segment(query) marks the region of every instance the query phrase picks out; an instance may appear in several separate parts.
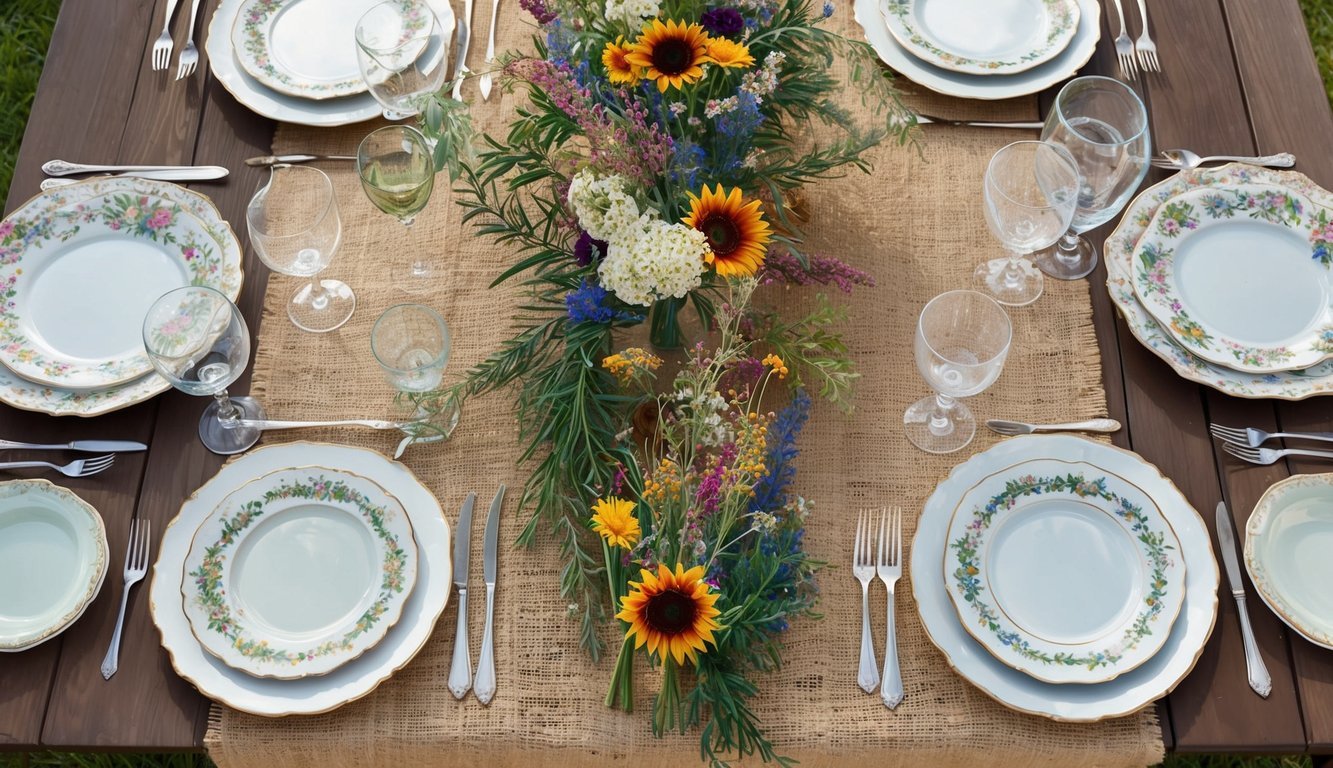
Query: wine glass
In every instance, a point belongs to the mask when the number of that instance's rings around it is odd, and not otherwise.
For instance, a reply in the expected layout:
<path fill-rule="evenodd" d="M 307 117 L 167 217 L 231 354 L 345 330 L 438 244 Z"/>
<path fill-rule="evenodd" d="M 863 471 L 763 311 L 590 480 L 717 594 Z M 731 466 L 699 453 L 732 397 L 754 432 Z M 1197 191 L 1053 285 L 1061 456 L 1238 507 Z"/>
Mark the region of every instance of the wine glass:
<path fill-rule="evenodd" d="M 351 317 L 357 301 L 351 289 L 343 281 L 316 278 L 327 267 L 341 243 L 342 231 L 340 216 L 332 182 L 321 170 L 312 167 L 281 164 L 272 167 L 269 181 L 261 186 L 248 204 L 246 215 L 251 240 L 260 259 L 272 270 L 285 275 L 309 278 L 309 282 L 295 291 L 288 305 L 288 315 L 296 327 L 321 334 L 339 328 Z"/>
<path fill-rule="evenodd" d="M 1047 118 L 1041 139 L 1065 147 L 1073 157 L 1081 178 L 1076 208 L 1069 228 L 1057 244 L 1037 257 L 1036 264 L 1046 274 L 1057 279 L 1070 280 L 1084 277 L 1095 268 L 1098 258 L 1096 246 L 1082 234 L 1108 221 L 1119 213 L 1144 179 L 1149 166 L 1151 143 L 1146 110 L 1138 95 L 1125 84 L 1110 78 L 1090 76 L 1073 79 L 1061 89 Z"/>
<path fill-rule="evenodd" d="M 432 193 L 435 174 L 433 155 L 425 136 L 414 127 L 394 125 L 378 129 L 365 136 L 357 151 L 357 168 L 363 189 L 371 201 L 382 211 L 398 218 L 401 223 L 410 228 L 419 212 L 424 209 Z M 421 250 L 413 250 L 416 254 L 404 273 L 395 267 L 395 281 L 409 292 L 417 292 L 415 287 L 424 285 L 423 281 L 432 276 L 431 266 L 420 256 Z"/>
<path fill-rule="evenodd" d="M 1012 329 L 1007 313 L 994 299 L 978 291 L 956 290 L 941 294 L 930 301 L 920 314 L 915 337 L 915 358 L 919 370 L 926 381 L 938 393 L 913 403 L 904 414 L 904 428 L 909 441 L 926 452 L 940 454 L 956 451 L 970 443 L 976 431 L 976 421 L 970 409 L 956 399 L 981 393 L 999 377 L 1010 348 Z"/>
<path fill-rule="evenodd" d="M 371 351 L 389 383 L 401 393 L 426 393 L 439 389 L 450 354 L 451 340 L 448 324 L 438 312 L 422 304 L 401 304 L 389 308 L 378 318 L 371 331 Z M 460 414 L 456 401 L 436 398 L 427 400 L 419 407 L 414 407 L 411 417 L 430 424 L 414 433 L 418 439 L 437 436 L 448 437 L 458 423 Z"/>
<path fill-rule="evenodd" d="M 975 272 L 976 279 L 1002 304 L 1019 307 L 1033 302 L 1041 295 L 1043 288 L 1042 274 L 1024 255 L 1053 244 L 1068 227 L 1076 204 L 1079 180 L 1078 172 L 1068 152 L 1058 145 L 1037 141 L 1021 141 L 1002 147 L 992 158 L 986 170 L 984 186 L 985 218 L 992 232 L 1009 252 L 1009 256 L 982 263 Z"/>
<path fill-rule="evenodd" d="M 390 120 L 400 120 L 419 114 L 425 98 L 439 91 L 444 82 L 448 63 L 448 44 L 452 29 L 446 31 L 425 0 L 390 0 L 371 7 L 358 21 L 355 30 L 359 68 L 371 94 L 381 105 L 384 117 Z"/>
<path fill-rule="evenodd" d="M 190 286 L 173 290 L 163 295 L 149 308 L 143 324 L 143 341 L 149 358 L 157 371 L 177 389 L 192 395 L 215 397 L 204 411 L 199 422 L 199 436 L 208 450 L 225 455 L 239 453 L 253 446 L 261 436 L 261 430 L 238 425 L 239 419 L 265 419 L 265 413 L 260 403 L 251 397 L 229 397 L 226 388 L 241 375 L 248 361 L 250 349 L 250 336 L 245 322 L 236 306 L 222 294 L 210 287 Z"/>

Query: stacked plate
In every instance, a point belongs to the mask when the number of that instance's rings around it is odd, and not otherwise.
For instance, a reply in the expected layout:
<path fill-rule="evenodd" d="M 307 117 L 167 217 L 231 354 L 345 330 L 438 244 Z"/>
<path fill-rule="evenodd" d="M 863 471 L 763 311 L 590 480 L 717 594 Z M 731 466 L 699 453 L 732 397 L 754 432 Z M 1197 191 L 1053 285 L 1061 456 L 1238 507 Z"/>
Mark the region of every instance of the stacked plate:
<path fill-rule="evenodd" d="M 1216 619 L 1218 574 L 1205 524 L 1176 488 L 1153 467 L 1129 452 L 1072 436 L 1021 436 L 1004 442 L 956 467 L 928 500 L 917 527 L 911 562 L 913 593 L 928 635 L 962 676 L 1007 707 L 1064 721 L 1092 721 L 1130 714 L 1169 692 L 1193 667 Z"/>
<path fill-rule="evenodd" d="M 290 443 L 258 449 L 223 467 L 219 474 L 187 500 L 163 537 L 151 584 L 151 611 L 176 671 L 206 694 L 238 710 L 268 716 L 326 712 L 365 695 L 407 663 L 425 643 L 447 601 L 450 583 L 450 530 L 434 497 L 405 467 L 369 450 L 326 444 Z"/>
<path fill-rule="evenodd" d="M 170 183 L 115 177 L 91 180 L 46 191 L 22 205 L 0 223 L 0 364 L 0 400 L 14 407 L 57 415 L 94 416 L 138 403 L 171 387 L 154 372 L 142 344 L 142 322 L 147 309 L 164 292 L 187 285 L 209 285 L 235 300 L 240 291 L 242 251 L 236 236 L 207 197 Z"/>
<path fill-rule="evenodd" d="M 367 90 L 358 67 L 354 25 L 367 10 L 383 0 L 221 0 L 209 25 L 206 46 L 213 75 L 238 101 L 256 113 L 275 120 L 313 126 L 335 126 L 365 121 L 381 115 L 381 108 Z M 455 19 L 447 0 L 430 0 L 446 40 L 452 35 Z"/>
<path fill-rule="evenodd" d="M 896 72 L 938 93 L 970 99 L 1004 99 L 1038 92 L 1071 77 L 1090 59 L 1101 33 L 1099 0 L 855 0 L 855 17 L 878 56 Z"/>
<path fill-rule="evenodd" d="M 1333 390 L 1333 217 L 1333 196 L 1300 173 L 1233 164 L 1217 168 L 1187 170 L 1143 192 L 1131 203 L 1105 247 L 1109 292 L 1134 335 L 1183 377 L 1237 397 L 1297 400 Z"/>

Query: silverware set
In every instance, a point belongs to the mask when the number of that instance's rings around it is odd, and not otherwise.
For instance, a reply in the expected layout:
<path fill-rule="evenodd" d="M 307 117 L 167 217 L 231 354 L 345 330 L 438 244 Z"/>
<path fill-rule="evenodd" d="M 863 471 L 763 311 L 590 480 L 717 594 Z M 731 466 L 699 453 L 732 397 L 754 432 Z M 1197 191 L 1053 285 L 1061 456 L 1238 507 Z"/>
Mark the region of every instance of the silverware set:
<path fill-rule="evenodd" d="M 117 452 L 137 452 L 146 450 L 147 446 L 142 443 L 131 441 L 105 440 L 84 440 L 55 444 L 34 443 L 0 440 L 0 450 L 11 450 L 15 449 L 30 450 L 70 451 L 105 454 L 99 456 L 76 460 L 64 465 L 35 460 L 0 462 L 0 470 L 31 468 L 45 468 L 54 470 L 68 477 L 85 477 L 98 474 L 111 468 L 115 460 Z"/>
<path fill-rule="evenodd" d="M 1321 458 L 1333 458 L 1333 451 L 1289 448 L 1267 448 L 1262 445 L 1272 439 L 1284 438 L 1325 442 L 1333 442 L 1333 433 L 1317 432 L 1269 432 L 1253 428 L 1232 427 L 1211 423 L 1209 427 L 1210 434 L 1222 442 L 1222 449 L 1227 453 L 1250 463 L 1261 465 L 1269 465 L 1291 455 Z"/>
<path fill-rule="evenodd" d="M 860 510 L 854 541 L 853 575 L 861 583 L 863 595 L 862 610 L 862 632 L 857 682 L 866 693 L 873 693 L 879 686 L 882 702 L 890 709 L 895 709 L 903 700 L 903 687 L 896 644 L 895 587 L 901 577 L 904 557 L 902 546 L 902 513 L 900 507 L 880 509 L 877 524 L 873 510 Z M 877 576 L 887 589 L 886 642 L 882 675 L 878 672 L 870 625 L 869 586 Z"/>
<path fill-rule="evenodd" d="M 461 701 L 471 689 L 483 705 L 489 705 L 496 691 L 494 656 L 494 598 L 498 575 L 498 536 L 499 518 L 506 488 L 502 483 L 492 502 L 485 529 L 483 543 L 483 573 L 486 590 L 486 616 L 475 679 L 472 670 L 467 616 L 468 606 L 471 520 L 475 499 L 475 493 L 468 494 L 461 508 L 458 525 L 454 532 L 453 582 L 458 592 L 456 636 L 448 682 L 448 687 L 455 698 Z"/>
<path fill-rule="evenodd" d="M 151 67 L 153 71 L 168 70 L 174 43 L 170 29 L 171 22 L 178 0 L 168 0 L 162 31 L 155 41 L 152 50 Z M 185 78 L 193 74 L 197 67 L 199 56 L 198 49 L 194 41 L 194 31 L 201 0 L 191 0 L 190 24 L 186 46 L 181 52 L 178 61 L 176 80 Z"/>
<path fill-rule="evenodd" d="M 1119 33 L 1114 41 L 1114 45 L 1119 65 L 1125 79 L 1132 80 L 1136 78 L 1140 67 L 1146 72 L 1160 72 L 1161 68 L 1157 57 L 1157 48 L 1149 33 L 1148 17 L 1145 0 L 1136 0 L 1142 22 L 1142 31 L 1137 40 L 1132 40 L 1128 34 L 1121 0 L 1113 0 L 1119 23 Z"/>

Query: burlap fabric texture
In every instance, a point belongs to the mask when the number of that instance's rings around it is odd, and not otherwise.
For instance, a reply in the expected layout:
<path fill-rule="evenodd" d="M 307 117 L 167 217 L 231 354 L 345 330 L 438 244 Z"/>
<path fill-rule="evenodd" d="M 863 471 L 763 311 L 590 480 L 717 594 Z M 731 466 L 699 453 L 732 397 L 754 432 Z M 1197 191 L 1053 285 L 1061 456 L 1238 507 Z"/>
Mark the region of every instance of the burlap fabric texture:
<path fill-rule="evenodd" d="M 1032 132 L 938 128 L 925 135 L 923 152 L 889 146 L 873 153 L 874 172 L 820 183 L 809 189 L 811 250 L 835 255 L 873 274 L 878 284 L 849 298 L 846 337 L 862 372 L 853 415 L 819 404 L 803 436 L 796 489 L 817 504 L 805 538 L 812 555 L 838 565 L 821 576 L 823 619 L 792 622 L 784 668 L 763 678 L 755 707 L 778 748 L 809 766 L 846 765 L 861 759 L 877 766 L 1140 766 L 1160 761 L 1164 750 L 1155 710 L 1096 724 L 1062 724 L 1006 709 L 955 674 L 921 628 L 907 578 L 898 588 L 898 636 L 906 698 L 895 712 L 859 690 L 855 681 L 860 627 L 860 589 L 850 572 L 852 526 L 858 508 L 898 503 L 906 510 L 905 538 L 914 534 L 916 511 L 953 465 L 996 442 L 985 430 L 964 452 L 939 458 L 917 451 L 902 436 L 901 411 L 928 391 L 913 361 L 914 323 L 923 304 L 942 291 L 968 286 L 975 263 L 1001 253 L 982 219 L 980 190 L 985 167 L 993 151 Z M 326 715 L 268 720 L 215 705 L 205 744 L 221 768 L 286 768 L 290 766 L 479 765 L 544 766 L 615 763 L 687 767 L 698 762 L 697 732 L 654 739 L 648 718 L 658 681 L 641 663 L 633 715 L 602 706 L 613 658 L 595 664 L 579 649 L 577 627 L 559 594 L 557 549 L 542 537 L 533 549 L 509 548 L 525 521 L 511 495 L 502 519 L 501 573 L 496 603 L 497 695 L 490 707 L 454 699 L 446 687 L 457 611 L 452 599 L 429 642 L 413 662 L 369 696 Z M 252 388 L 274 417 L 295 419 L 378 415 L 389 411 L 392 395 L 369 353 L 369 329 L 382 310 L 401 301 L 421 300 L 443 313 L 453 331 L 452 371 L 462 371 L 496 348 L 508 335 L 515 291 L 486 287 L 516 254 L 465 227 L 441 176 L 436 198 L 410 231 L 369 204 L 349 163 L 322 165 L 334 180 L 344 219 L 344 244 L 326 275 L 343 279 L 358 292 L 357 313 L 345 327 L 326 336 L 300 332 L 284 316 L 293 281 L 276 276 L 269 285 Z M 1036 305 L 1011 311 L 1016 333 L 1005 372 L 991 389 L 969 402 L 980 416 L 1021 415 L 1035 421 L 1065 421 L 1103 415 L 1106 408 L 1086 282 L 1050 282 Z M 451 444 L 411 448 L 403 459 L 437 495 L 453 522 L 465 493 L 478 492 L 481 510 L 500 481 L 515 489 L 524 482 L 511 399 L 503 393 L 470 402 Z M 350 154 L 372 125 L 326 130 L 282 125 L 273 151 Z M 1036 100 L 963 103 L 917 92 L 911 99 L 923 112 L 979 118 L 1035 119 Z M 392 261 L 426 252 L 436 268 L 435 293 L 414 297 L 402 293 L 388 277 Z M 522 96 L 498 92 L 484 104 L 468 86 L 480 128 L 499 136 Z M 301 438 L 356 444 L 391 453 L 396 440 L 376 432 L 304 432 Z M 500 48 L 530 49 L 531 19 L 501 13 Z M 811 291 L 771 289 L 768 298 L 794 314 L 814 300 Z M 474 599 L 469 612 L 474 655 L 479 644 L 485 607 Z M 883 649 L 883 587 L 875 587 L 875 647 Z M 473 583 L 480 586 L 481 522 L 472 529 Z M 844 5 L 834 18 L 848 36 L 860 36 Z"/>

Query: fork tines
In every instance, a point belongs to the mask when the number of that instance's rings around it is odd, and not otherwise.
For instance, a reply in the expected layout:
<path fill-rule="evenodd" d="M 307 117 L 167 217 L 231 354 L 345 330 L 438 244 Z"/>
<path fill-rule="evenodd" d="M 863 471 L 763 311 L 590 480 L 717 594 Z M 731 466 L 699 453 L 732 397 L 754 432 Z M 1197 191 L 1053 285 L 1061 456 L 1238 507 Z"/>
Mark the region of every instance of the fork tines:
<path fill-rule="evenodd" d="M 1256 448 L 1252 448 L 1234 443 L 1224 441 L 1221 446 L 1226 453 L 1248 462 L 1259 464 L 1273 463 L 1269 461 L 1265 461 L 1262 453 L 1264 449 Z"/>
<path fill-rule="evenodd" d="M 1214 423 L 1209 423 L 1209 431 L 1211 435 L 1225 443 L 1234 443 L 1248 446 L 1249 442 L 1248 429 L 1228 427 Z"/>
<path fill-rule="evenodd" d="M 79 476 L 87 476 L 99 473 L 111 467 L 115 460 L 115 454 L 108 454 L 101 456 L 82 460 L 82 465 L 79 471 Z"/>

